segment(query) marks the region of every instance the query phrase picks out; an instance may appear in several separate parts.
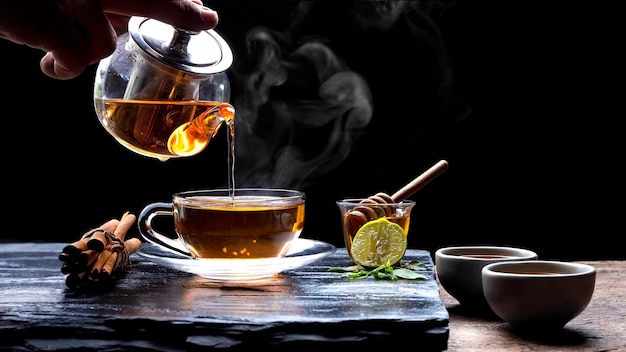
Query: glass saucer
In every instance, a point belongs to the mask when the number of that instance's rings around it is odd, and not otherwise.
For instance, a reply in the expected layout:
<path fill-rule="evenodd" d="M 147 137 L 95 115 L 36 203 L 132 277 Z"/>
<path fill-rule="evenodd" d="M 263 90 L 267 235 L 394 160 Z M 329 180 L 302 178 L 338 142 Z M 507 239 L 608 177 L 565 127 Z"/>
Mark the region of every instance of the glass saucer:
<path fill-rule="evenodd" d="M 243 259 L 193 259 L 180 255 L 151 243 L 145 243 L 134 253 L 160 265 L 173 269 L 194 274 L 209 279 L 217 281 L 229 281 L 263 279 L 287 270 L 292 270 L 307 265 L 332 254 L 336 251 L 336 247 L 330 244 L 321 241 L 299 238 L 292 245 L 285 257 L 277 258 Z"/>

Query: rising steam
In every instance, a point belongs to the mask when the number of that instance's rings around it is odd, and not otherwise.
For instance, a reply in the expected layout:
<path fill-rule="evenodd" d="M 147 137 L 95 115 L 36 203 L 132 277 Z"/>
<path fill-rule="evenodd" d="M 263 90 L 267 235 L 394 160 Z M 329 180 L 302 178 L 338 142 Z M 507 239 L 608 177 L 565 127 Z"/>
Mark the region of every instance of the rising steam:
<path fill-rule="evenodd" d="M 374 100 L 367 80 L 341 59 L 329 36 L 309 29 L 326 26 L 326 33 L 343 30 L 331 28 L 340 25 L 352 32 L 368 35 L 374 31 L 386 31 L 400 21 L 409 10 L 416 10 L 417 1 L 382 1 L 328 2 L 302 1 L 296 7 L 289 27 L 280 31 L 262 27 L 253 28 L 247 34 L 245 41 L 248 59 L 245 65 L 240 65 L 234 74 L 240 87 L 234 104 L 237 111 L 235 120 L 236 134 L 236 186 L 305 187 L 318 177 L 334 169 L 347 158 L 355 141 L 364 134 L 374 115 Z M 313 14 L 317 5 L 326 3 L 342 9 L 341 16 L 330 18 L 326 15 L 324 24 L 316 23 Z M 366 56 L 362 60 L 372 60 Z"/>

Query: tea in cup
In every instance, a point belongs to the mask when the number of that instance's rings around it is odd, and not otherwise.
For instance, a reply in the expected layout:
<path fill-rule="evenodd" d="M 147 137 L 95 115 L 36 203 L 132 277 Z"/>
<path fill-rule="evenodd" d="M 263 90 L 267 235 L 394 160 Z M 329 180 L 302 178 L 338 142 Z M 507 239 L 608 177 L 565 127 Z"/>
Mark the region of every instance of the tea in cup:
<path fill-rule="evenodd" d="M 244 188 L 231 190 L 227 189 L 195 190 L 174 194 L 170 203 L 158 202 L 146 205 L 138 217 L 139 233 L 149 242 L 180 254 L 196 259 L 209 259 L 230 258 L 236 259 L 259 258 L 272 258 L 285 256 L 294 241 L 298 239 L 304 227 L 305 195 L 301 191 L 281 189 Z M 156 217 L 172 217 L 176 236 L 168 236 L 158 232 L 152 227 Z"/>
<path fill-rule="evenodd" d="M 530 261 L 500 262 L 487 265 L 481 270 L 482 276 L 482 284 L 486 301 L 495 314 L 510 324 L 512 328 L 529 332 L 535 331 L 544 333 L 563 328 L 570 321 L 584 311 L 590 302 L 595 288 L 596 272 L 594 267 L 587 264 L 561 261 L 545 260 L 532 260 Z"/>
<path fill-rule="evenodd" d="M 495 246 L 469 245 L 467 246 L 452 246 L 440 248 L 435 252 L 435 263 L 437 278 L 443 288 L 462 305 L 475 311 L 489 312 L 490 310 L 483 292 L 481 271 L 484 266 L 494 263 L 531 260 L 538 260 L 538 254 L 530 249 L 505 246 Z"/>

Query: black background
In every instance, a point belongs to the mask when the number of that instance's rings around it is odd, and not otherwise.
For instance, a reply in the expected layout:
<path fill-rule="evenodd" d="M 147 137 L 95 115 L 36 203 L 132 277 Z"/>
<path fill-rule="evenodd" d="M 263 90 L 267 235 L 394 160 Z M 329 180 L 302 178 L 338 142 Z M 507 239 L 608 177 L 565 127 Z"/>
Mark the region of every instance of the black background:
<path fill-rule="evenodd" d="M 616 104 L 624 81 L 618 78 L 618 49 L 622 41 L 613 27 L 612 10 L 591 5 L 553 4 L 486 4 L 458 1 L 436 10 L 426 1 L 423 10 L 431 10 L 446 52 L 454 89 L 444 99 L 451 108 L 440 114 L 441 101 L 429 73 L 436 69 L 429 46 L 399 32 L 404 27 L 357 36 L 353 30 L 340 31 L 345 16 L 343 5 L 333 11 L 334 4 L 350 2 L 321 2 L 311 15 L 311 33 L 318 31 L 353 70 L 367 77 L 375 104 L 372 123 L 343 164 L 300 188 L 307 193 L 307 220 L 303 237 L 321 239 L 343 247 L 338 209 L 334 203 L 338 198 L 393 192 L 440 159 L 449 160 L 450 169 L 411 198 L 418 201 L 412 217 L 409 246 L 433 251 L 444 245 L 471 244 L 515 245 L 535 249 L 542 258 L 571 259 L 626 258 L 618 243 L 623 234 L 622 108 Z M 39 71 L 40 51 L 1 40 L 3 76 L 4 205 L 0 233 L 2 241 L 73 241 L 90 229 L 128 210 L 136 214 L 151 201 L 167 201 L 175 191 L 226 185 L 226 140 L 223 132 L 200 156 L 161 162 L 133 154 L 116 143 L 100 125 L 93 110 L 92 85 L 95 66 L 74 80 L 59 81 L 48 78 Z M 252 27 L 263 26 L 281 31 L 289 24 L 290 2 L 241 1 L 206 3 L 220 12 L 219 32 L 230 42 L 236 55 L 232 74 L 238 73 L 247 59 L 244 37 Z M 236 108 L 243 88 L 238 77 L 233 76 L 233 103 Z"/>

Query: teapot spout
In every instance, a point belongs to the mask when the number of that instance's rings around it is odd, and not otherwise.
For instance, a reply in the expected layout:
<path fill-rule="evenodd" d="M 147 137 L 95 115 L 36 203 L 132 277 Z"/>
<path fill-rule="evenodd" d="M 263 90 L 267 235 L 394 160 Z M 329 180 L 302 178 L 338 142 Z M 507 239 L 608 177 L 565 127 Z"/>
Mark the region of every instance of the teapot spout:
<path fill-rule="evenodd" d="M 167 144 L 169 151 L 173 154 L 179 156 L 190 156 L 200 153 L 209 144 L 211 140 L 216 134 L 223 123 L 231 124 L 234 119 L 235 109 L 230 103 L 220 103 L 205 112 L 200 114 L 189 122 L 183 124 L 174 130 L 170 136 Z"/>

